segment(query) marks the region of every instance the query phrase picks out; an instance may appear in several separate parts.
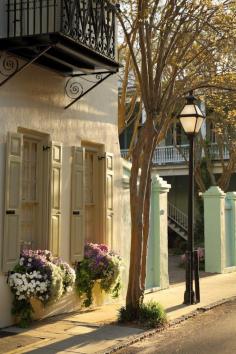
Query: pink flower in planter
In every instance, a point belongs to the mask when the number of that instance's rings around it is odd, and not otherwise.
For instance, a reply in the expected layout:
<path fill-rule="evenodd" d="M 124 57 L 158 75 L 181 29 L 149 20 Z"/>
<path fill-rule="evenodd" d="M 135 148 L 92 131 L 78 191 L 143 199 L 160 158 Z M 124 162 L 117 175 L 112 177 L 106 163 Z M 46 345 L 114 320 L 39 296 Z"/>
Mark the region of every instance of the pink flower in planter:
<path fill-rule="evenodd" d="M 204 248 L 198 247 L 197 251 L 198 251 L 199 260 L 202 261 L 205 259 L 205 255 Z"/>
<path fill-rule="evenodd" d="M 105 244 L 102 244 L 98 245 L 99 249 L 103 252 L 107 253 L 108 252 L 108 248 Z"/>

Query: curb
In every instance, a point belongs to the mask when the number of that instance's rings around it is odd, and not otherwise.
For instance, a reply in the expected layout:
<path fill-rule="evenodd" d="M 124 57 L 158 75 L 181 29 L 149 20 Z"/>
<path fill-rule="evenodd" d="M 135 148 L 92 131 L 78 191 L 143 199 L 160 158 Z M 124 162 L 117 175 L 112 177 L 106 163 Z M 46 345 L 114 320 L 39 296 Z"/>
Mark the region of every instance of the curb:
<path fill-rule="evenodd" d="M 223 299 L 205 306 L 201 307 L 200 307 L 186 315 L 184 315 L 180 317 L 169 322 L 166 326 L 146 331 L 143 333 L 136 335 L 132 337 L 126 341 L 118 345 L 113 346 L 102 352 L 101 354 L 109 354 L 114 353 L 117 351 L 125 348 L 142 340 L 150 337 L 165 330 L 170 327 L 174 326 L 183 322 L 198 315 L 198 314 L 209 311 L 217 307 L 222 305 L 236 300 L 236 296 L 231 297 Z"/>

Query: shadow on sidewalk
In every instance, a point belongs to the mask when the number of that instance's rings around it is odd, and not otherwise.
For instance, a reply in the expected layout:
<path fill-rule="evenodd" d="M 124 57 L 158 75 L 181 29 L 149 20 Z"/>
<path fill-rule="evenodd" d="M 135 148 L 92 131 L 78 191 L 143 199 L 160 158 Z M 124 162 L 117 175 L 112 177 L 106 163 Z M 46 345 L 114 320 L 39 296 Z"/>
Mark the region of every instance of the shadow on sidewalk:
<path fill-rule="evenodd" d="M 125 327 L 110 325 L 106 325 L 99 328 L 94 329 L 88 333 L 77 334 L 73 335 L 69 333 L 71 332 L 66 330 L 65 335 L 68 335 L 68 338 L 60 339 L 61 337 L 56 338 L 56 341 L 47 344 L 31 350 L 28 350 L 24 353 L 41 354 L 45 353 L 52 354 L 57 353 L 63 351 L 78 352 L 87 353 L 99 353 L 108 348 L 124 340 L 127 340 L 128 337 L 134 335 L 141 333 L 143 330 L 135 328 Z M 81 329 L 77 328 L 78 332 Z"/>
<path fill-rule="evenodd" d="M 187 306 L 188 305 L 182 304 L 178 304 L 180 305 L 176 305 L 165 309 L 167 313 L 174 312 L 172 311 L 178 310 Z"/>

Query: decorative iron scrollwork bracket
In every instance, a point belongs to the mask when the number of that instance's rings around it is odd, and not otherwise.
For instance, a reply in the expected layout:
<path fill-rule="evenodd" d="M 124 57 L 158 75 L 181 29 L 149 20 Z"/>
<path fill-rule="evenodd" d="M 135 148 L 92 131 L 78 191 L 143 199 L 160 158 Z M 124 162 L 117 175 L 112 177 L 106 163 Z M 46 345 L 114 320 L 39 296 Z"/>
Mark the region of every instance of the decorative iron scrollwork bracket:
<path fill-rule="evenodd" d="M 0 52 L 0 87 L 3 86 L 3 85 L 17 74 L 23 70 L 34 62 L 41 56 L 47 52 L 51 47 L 52 46 L 48 46 L 45 48 L 44 46 L 43 48 L 38 54 L 29 61 L 25 62 L 24 61 L 21 65 L 17 57 L 13 54 L 6 52 Z"/>
<path fill-rule="evenodd" d="M 68 79 L 68 80 L 65 87 L 65 92 L 68 97 L 73 100 L 64 108 L 66 109 L 68 108 L 80 99 L 85 95 L 96 87 L 109 77 L 115 73 L 116 72 L 110 71 L 103 71 L 105 72 L 84 73 L 76 75 L 74 75 Z"/>
<path fill-rule="evenodd" d="M 19 67 L 19 63 L 18 58 L 9 54 L 5 52 L 3 52 L 1 56 L 0 54 L 0 73 L 4 78 L 8 77 L 12 75 L 17 71 Z"/>

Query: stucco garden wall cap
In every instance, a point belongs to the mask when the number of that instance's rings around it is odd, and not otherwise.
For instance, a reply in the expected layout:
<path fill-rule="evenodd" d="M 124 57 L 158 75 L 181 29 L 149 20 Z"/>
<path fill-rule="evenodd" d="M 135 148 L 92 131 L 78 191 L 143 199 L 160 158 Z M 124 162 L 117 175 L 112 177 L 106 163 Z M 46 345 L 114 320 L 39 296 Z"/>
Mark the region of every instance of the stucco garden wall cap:
<path fill-rule="evenodd" d="M 227 199 L 231 199 L 236 200 L 236 192 L 228 192 L 227 194 L 226 192 L 226 197 Z"/>
<path fill-rule="evenodd" d="M 166 182 L 163 178 L 158 175 L 154 175 L 153 177 L 152 175 L 152 188 L 159 191 L 164 192 L 168 192 L 171 187 L 171 185 Z"/>
<path fill-rule="evenodd" d="M 204 193 L 202 194 L 203 198 L 208 198 L 215 197 L 224 198 L 226 194 L 222 191 L 220 187 L 216 186 L 212 186 Z"/>

